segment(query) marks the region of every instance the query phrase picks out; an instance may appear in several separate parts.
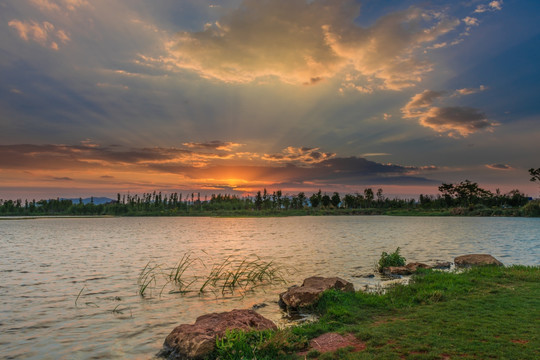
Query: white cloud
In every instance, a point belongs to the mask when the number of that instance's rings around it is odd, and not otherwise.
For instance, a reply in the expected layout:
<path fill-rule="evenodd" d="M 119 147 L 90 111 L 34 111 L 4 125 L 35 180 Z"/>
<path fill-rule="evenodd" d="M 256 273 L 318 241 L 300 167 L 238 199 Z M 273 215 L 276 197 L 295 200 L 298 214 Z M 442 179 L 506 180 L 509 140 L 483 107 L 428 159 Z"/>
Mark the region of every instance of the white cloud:
<path fill-rule="evenodd" d="M 464 18 L 463 21 L 467 26 L 478 26 L 479 24 L 479 22 L 477 18 L 467 16 L 467 17 Z"/>
<path fill-rule="evenodd" d="M 372 27 L 363 28 L 356 25 L 354 21 L 359 11 L 359 5 L 351 0 L 324 1 L 284 0 L 269 1 L 245 0 L 238 10 L 197 32 L 185 32 L 178 34 L 170 51 L 175 58 L 175 66 L 198 72 L 202 77 L 217 79 L 222 81 L 243 83 L 272 78 L 291 84 L 311 84 L 322 79 L 348 75 L 356 80 L 344 83 L 344 87 L 364 92 L 379 88 L 397 90 L 416 85 L 433 66 L 419 56 L 417 52 L 456 28 L 461 20 L 446 17 L 442 14 L 430 13 L 414 8 L 381 17 Z"/>
<path fill-rule="evenodd" d="M 475 11 L 475 13 L 483 13 L 489 11 L 498 11 L 502 10 L 502 6 L 503 2 L 502 0 L 494 0 L 496 1 L 492 1 L 488 4 L 484 4 L 478 5 Z"/>

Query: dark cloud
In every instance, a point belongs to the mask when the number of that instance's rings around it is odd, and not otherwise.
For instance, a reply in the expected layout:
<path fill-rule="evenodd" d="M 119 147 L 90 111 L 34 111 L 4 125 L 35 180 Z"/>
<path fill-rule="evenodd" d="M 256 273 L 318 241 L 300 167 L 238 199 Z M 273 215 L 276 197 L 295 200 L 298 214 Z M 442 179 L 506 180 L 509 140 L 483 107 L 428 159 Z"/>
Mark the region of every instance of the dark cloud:
<path fill-rule="evenodd" d="M 433 105 L 435 101 L 443 102 L 446 100 L 445 95 L 448 92 L 440 91 L 425 90 L 424 92 L 417 94 L 402 108 L 402 112 L 405 118 L 416 118 L 422 126 L 430 128 L 440 133 L 445 133 L 451 136 L 467 136 L 482 130 L 492 130 L 496 124 L 489 121 L 486 115 L 479 110 L 471 107 L 453 106 L 443 106 L 439 107 Z M 462 95 L 466 95 L 464 91 Z"/>
<path fill-rule="evenodd" d="M 212 141 L 200 143 L 194 142 L 184 143 L 183 145 L 189 147 L 187 148 L 200 149 L 209 149 L 216 150 L 231 151 L 236 148 L 242 146 L 242 144 L 230 142 L 225 142 L 217 140 Z"/>
<path fill-rule="evenodd" d="M 505 164 L 489 164 L 485 166 L 491 169 L 498 170 L 510 170 L 513 168 L 509 165 Z"/>
<path fill-rule="evenodd" d="M 75 180 L 69 177 L 53 177 L 53 180 L 58 181 L 73 181 Z"/>

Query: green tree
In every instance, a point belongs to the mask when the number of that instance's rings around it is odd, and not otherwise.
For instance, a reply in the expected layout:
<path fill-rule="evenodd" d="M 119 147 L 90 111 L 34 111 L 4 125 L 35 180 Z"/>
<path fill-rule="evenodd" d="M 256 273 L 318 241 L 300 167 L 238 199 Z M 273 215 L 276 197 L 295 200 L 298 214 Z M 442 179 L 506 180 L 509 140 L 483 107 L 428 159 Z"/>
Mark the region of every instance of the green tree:
<path fill-rule="evenodd" d="M 528 170 L 531 177 L 530 180 L 532 182 L 536 182 L 536 181 L 540 182 L 540 168 L 538 168 L 536 169 L 532 168 Z"/>
<path fill-rule="evenodd" d="M 374 194 L 372 189 L 370 188 L 366 188 L 364 191 L 364 196 L 366 200 L 366 207 L 371 207 L 374 198 Z"/>
<path fill-rule="evenodd" d="M 331 198 L 331 201 L 332 205 L 336 208 L 338 208 L 341 201 L 341 200 L 340 196 L 338 192 L 334 192 Z"/>
<path fill-rule="evenodd" d="M 540 168 L 538 168 L 536 169 L 532 168 L 528 170 L 531 177 L 530 180 L 532 182 L 536 182 L 538 181 L 540 185 Z"/>
<path fill-rule="evenodd" d="M 263 202 L 262 196 L 261 195 L 261 191 L 258 191 L 255 198 L 255 206 L 256 210 L 261 210 Z"/>

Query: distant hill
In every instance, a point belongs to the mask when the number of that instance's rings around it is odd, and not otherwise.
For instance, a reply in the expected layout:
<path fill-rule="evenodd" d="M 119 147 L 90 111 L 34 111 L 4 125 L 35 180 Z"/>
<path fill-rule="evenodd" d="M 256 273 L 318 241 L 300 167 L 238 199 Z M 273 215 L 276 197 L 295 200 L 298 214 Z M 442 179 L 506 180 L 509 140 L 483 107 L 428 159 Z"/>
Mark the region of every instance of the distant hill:
<path fill-rule="evenodd" d="M 93 197 L 93 203 L 96 205 L 104 204 L 112 202 L 117 200 L 105 197 Z M 79 198 L 69 198 L 64 200 L 71 200 L 73 204 L 78 204 L 79 202 Z M 89 198 L 83 198 L 82 200 L 83 204 L 88 204 L 90 203 L 92 198 L 88 197 Z"/>

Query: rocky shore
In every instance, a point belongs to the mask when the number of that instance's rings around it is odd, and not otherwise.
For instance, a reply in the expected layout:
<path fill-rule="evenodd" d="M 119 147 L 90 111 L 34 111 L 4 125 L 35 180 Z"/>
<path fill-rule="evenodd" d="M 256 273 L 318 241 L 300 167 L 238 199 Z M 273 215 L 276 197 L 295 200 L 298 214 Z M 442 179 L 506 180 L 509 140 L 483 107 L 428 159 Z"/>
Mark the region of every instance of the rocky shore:
<path fill-rule="evenodd" d="M 252 309 L 234 310 L 228 312 L 207 314 L 197 318 L 194 324 L 182 324 L 173 329 L 165 340 L 163 348 L 157 356 L 169 359 L 204 359 L 210 357 L 216 347 L 216 339 L 220 339 L 228 332 L 233 330 L 252 331 L 277 330 L 277 326 L 271 321 L 265 318 Z M 288 290 L 279 294 L 279 306 L 287 313 L 296 312 L 300 310 L 307 311 L 314 308 L 325 291 L 333 290 L 352 294 L 355 290 L 352 283 L 338 277 L 325 278 L 325 277 L 314 276 L 305 279 L 300 286 L 296 285 L 288 288 Z M 301 356 L 305 355 L 311 350 L 321 353 L 337 350 L 343 348 L 349 348 L 355 351 L 362 351 L 366 346 L 350 334 L 344 335 L 333 333 L 326 333 L 310 341 L 306 348 L 297 354 Z M 384 274 L 393 276 L 412 275 L 420 269 L 448 269 L 452 266 L 452 262 L 443 262 L 430 265 L 416 262 L 396 267 L 387 267 L 382 270 Z M 487 265 L 503 266 L 503 264 L 492 256 L 487 254 L 470 254 L 456 257 L 453 262 L 456 267 L 473 267 Z"/>

